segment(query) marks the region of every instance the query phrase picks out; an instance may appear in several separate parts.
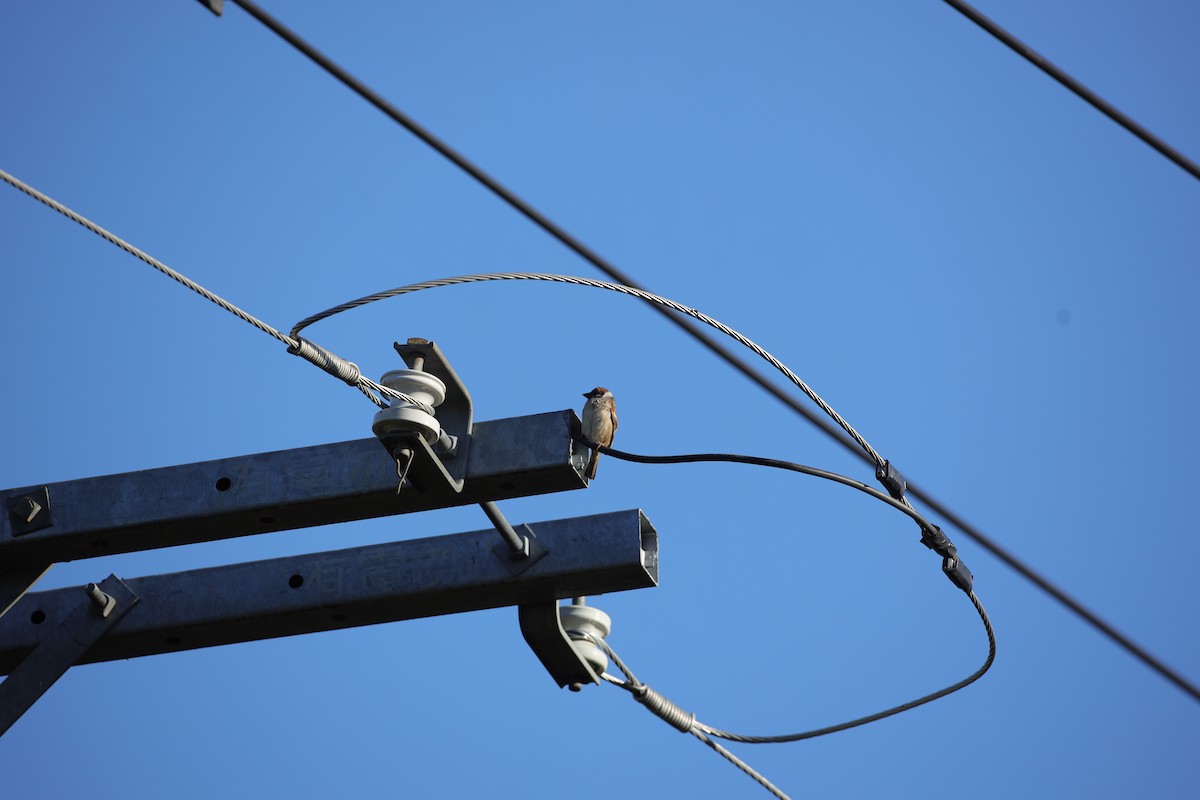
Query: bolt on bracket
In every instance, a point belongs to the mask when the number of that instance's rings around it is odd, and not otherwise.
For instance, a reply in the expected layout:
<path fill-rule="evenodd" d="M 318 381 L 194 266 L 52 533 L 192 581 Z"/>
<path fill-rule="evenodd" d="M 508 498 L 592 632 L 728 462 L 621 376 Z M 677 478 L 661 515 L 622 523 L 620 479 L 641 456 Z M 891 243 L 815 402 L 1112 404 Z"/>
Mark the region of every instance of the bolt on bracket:
<path fill-rule="evenodd" d="M 519 576 L 546 555 L 549 551 L 536 537 L 529 525 L 523 524 L 514 529 L 519 532 L 522 545 L 521 550 L 513 550 L 507 541 L 498 542 L 492 549 L 497 558 L 510 572 L 514 577 Z"/>
<path fill-rule="evenodd" d="M 43 486 L 35 489 L 20 490 L 7 497 L 7 505 L 13 537 L 25 535 L 53 525 L 48 488 Z"/>

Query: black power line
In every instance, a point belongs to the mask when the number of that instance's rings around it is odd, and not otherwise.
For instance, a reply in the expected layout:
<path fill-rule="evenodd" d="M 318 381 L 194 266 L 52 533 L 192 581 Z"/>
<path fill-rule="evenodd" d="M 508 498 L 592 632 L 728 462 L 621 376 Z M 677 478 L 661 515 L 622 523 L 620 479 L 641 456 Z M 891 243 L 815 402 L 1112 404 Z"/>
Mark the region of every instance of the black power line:
<path fill-rule="evenodd" d="M 639 284 L 426 129 L 249 0 L 231 0 L 356 93 L 453 163 L 542 229 L 618 283 L 640 289 Z M 1030 568 L 948 507 L 910 483 L 907 491 L 958 528 L 966 535 L 1152 669 L 1200 702 L 1200 689 Z M 838 428 L 818 415 L 711 337 L 671 311 L 651 305 L 658 311 L 733 367 L 864 461 L 874 466 L 872 459 Z"/>
<path fill-rule="evenodd" d="M 967 3 L 960 0 L 943 0 L 949 5 L 1051 77 L 1194 177 L 1200 180 L 1200 167 L 1145 128 L 1109 103 L 992 20 Z"/>

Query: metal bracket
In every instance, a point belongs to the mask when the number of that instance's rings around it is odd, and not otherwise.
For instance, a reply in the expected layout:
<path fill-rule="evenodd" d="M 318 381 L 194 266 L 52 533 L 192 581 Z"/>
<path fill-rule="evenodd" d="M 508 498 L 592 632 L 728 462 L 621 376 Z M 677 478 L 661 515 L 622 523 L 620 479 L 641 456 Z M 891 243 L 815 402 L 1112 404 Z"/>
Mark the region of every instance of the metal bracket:
<path fill-rule="evenodd" d="M 7 731 L 69 668 L 79 662 L 90 648 L 114 626 L 138 601 L 138 597 L 116 575 L 111 575 L 98 585 L 92 584 L 74 594 L 71 605 L 57 609 L 64 617 L 55 630 L 24 658 L 0 685 L 0 736 Z M 40 625 L 47 621 L 46 611 L 39 608 L 31 616 L 29 624 Z"/>
<path fill-rule="evenodd" d="M 507 542 L 503 541 L 497 543 L 492 549 L 497 558 L 510 572 L 514 577 L 522 574 L 530 567 L 550 552 L 536 537 L 532 529 L 527 523 L 518 526 L 522 534 L 523 546 L 522 551 L 514 552 Z"/>
<path fill-rule="evenodd" d="M 40 487 L 21 494 L 10 496 L 7 503 L 12 535 L 17 537 L 49 527 L 53 525 L 48 487 Z"/>
<path fill-rule="evenodd" d="M 540 661 L 560 687 L 569 686 L 575 689 L 586 683 L 600 683 L 600 678 L 587 661 L 577 652 L 562 626 L 557 600 L 541 603 L 519 605 L 518 614 L 522 635 Z"/>
<path fill-rule="evenodd" d="M 445 487 L 455 492 L 461 492 L 463 480 L 454 477 L 428 443 L 417 432 L 401 432 L 381 436 L 381 440 L 394 458 L 398 458 L 398 453 L 405 449 L 410 450 L 412 461 L 404 475 L 406 479 L 418 493 L 433 489 Z"/>
<path fill-rule="evenodd" d="M 517 608 L 517 618 L 521 623 L 521 635 L 553 679 L 557 681 L 559 687 L 568 686 L 575 690 L 583 684 L 599 684 L 600 677 L 586 660 L 578 652 L 563 628 L 563 620 L 558 617 L 558 600 L 542 603 L 530 603 Z"/>
<path fill-rule="evenodd" d="M 438 450 L 438 463 L 443 466 L 453 485 L 459 489 L 466 476 L 468 458 L 473 428 L 473 412 L 471 398 L 464 384 L 435 342 L 419 338 L 409 338 L 406 344 L 394 343 L 394 348 L 409 368 L 427 372 L 441 380 L 446 386 L 446 397 L 436 410 L 436 418 L 441 428 L 452 440 L 452 449 L 446 451 Z"/>

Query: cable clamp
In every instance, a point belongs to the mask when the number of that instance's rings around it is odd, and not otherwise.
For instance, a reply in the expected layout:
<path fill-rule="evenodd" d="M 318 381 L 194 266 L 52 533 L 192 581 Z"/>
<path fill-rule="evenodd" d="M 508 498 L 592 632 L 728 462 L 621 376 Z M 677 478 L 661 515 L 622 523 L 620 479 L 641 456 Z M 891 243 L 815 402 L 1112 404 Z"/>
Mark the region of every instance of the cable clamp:
<path fill-rule="evenodd" d="M 883 464 L 876 468 L 876 477 L 895 500 L 902 500 L 907 489 L 907 483 L 903 476 L 893 465 L 890 461 L 885 460 Z"/>
<path fill-rule="evenodd" d="M 921 543 L 945 558 L 950 559 L 955 558 L 957 553 L 956 548 L 937 525 L 931 523 L 927 526 L 922 526 Z"/>
<path fill-rule="evenodd" d="M 944 558 L 942 567 L 943 571 L 951 581 L 964 592 L 969 595 L 972 591 L 973 583 L 973 576 L 971 572 L 962 561 L 955 556 L 949 556 Z"/>

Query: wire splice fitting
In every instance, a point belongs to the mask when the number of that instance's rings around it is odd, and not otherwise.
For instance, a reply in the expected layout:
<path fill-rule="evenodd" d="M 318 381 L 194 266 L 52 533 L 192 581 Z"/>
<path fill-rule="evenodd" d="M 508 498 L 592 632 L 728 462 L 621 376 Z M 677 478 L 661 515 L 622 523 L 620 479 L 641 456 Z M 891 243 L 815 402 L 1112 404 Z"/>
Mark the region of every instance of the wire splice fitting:
<path fill-rule="evenodd" d="M 930 523 L 928 527 L 922 526 L 921 542 L 927 547 L 933 550 L 943 557 L 942 570 L 953 584 L 969 595 L 972 591 L 973 583 L 973 575 L 963 562 L 957 557 L 957 549 L 945 535 L 939 527 Z"/>
<path fill-rule="evenodd" d="M 362 376 L 357 365 L 340 357 L 317 344 L 297 336 L 297 345 L 288 347 L 287 352 L 301 357 L 348 384 L 353 386 L 357 386 Z"/>
<path fill-rule="evenodd" d="M 942 567 L 943 571 L 954 585 L 961 589 L 965 593 L 970 595 L 973 588 L 973 575 L 963 562 L 955 556 L 944 558 Z"/>
<path fill-rule="evenodd" d="M 930 549 L 947 559 L 956 559 L 957 552 L 956 548 L 937 525 L 930 523 L 927 527 L 922 525 L 921 543 Z"/>
<path fill-rule="evenodd" d="M 902 500 L 907 489 L 907 483 L 903 476 L 890 461 L 885 460 L 883 465 L 876 467 L 876 477 L 894 500 Z"/>
<path fill-rule="evenodd" d="M 696 726 L 696 715 L 683 709 L 647 685 L 640 684 L 630 688 L 633 698 L 657 716 L 681 732 L 688 733 Z"/>

